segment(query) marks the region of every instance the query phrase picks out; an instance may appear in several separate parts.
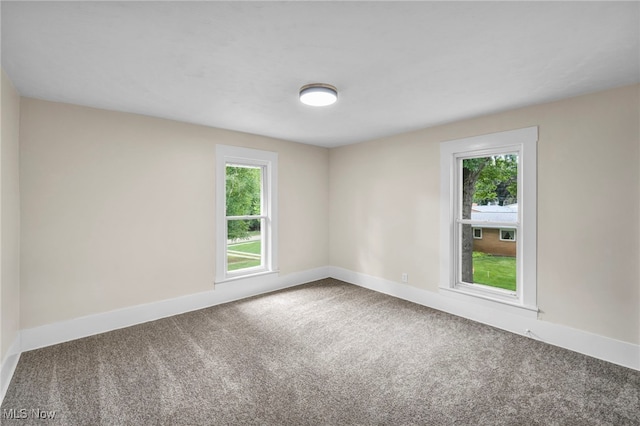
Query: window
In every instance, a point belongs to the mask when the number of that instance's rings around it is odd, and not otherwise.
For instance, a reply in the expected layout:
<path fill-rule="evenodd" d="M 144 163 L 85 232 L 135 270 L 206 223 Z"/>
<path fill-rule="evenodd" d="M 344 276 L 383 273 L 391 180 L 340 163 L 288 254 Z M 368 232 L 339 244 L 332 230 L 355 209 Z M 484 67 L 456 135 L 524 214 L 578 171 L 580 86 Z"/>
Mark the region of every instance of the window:
<path fill-rule="evenodd" d="M 216 146 L 216 282 L 222 282 L 259 274 L 277 272 L 277 216 L 276 212 L 277 192 L 277 153 L 223 145 Z"/>
<path fill-rule="evenodd" d="M 516 239 L 516 233 L 515 229 L 500 229 L 500 240 L 503 241 L 515 241 Z"/>
<path fill-rule="evenodd" d="M 482 239 L 482 228 L 473 228 L 473 238 L 476 239 Z"/>
<path fill-rule="evenodd" d="M 537 127 L 521 129 L 445 142 L 441 143 L 441 197 L 442 201 L 441 228 L 442 259 L 440 288 L 469 297 L 475 297 L 536 311 L 536 154 L 538 134 Z"/>

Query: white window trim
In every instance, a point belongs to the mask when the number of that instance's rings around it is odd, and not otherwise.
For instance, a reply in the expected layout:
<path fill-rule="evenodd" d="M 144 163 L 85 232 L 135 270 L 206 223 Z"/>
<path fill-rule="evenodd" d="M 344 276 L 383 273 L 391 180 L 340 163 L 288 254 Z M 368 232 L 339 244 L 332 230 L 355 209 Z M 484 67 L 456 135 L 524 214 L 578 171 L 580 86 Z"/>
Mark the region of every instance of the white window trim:
<path fill-rule="evenodd" d="M 500 228 L 499 231 L 499 239 L 500 241 L 511 242 L 516 242 L 517 240 L 517 230 L 513 228 Z M 513 235 L 513 239 L 503 239 L 502 236 L 502 232 L 504 231 L 510 231 L 514 233 Z"/>
<path fill-rule="evenodd" d="M 513 308 L 522 313 L 538 311 L 537 304 L 537 153 L 538 126 L 442 142 L 440 146 L 441 184 L 441 236 L 440 289 L 466 301 L 476 303 L 479 298 L 497 308 L 507 305 L 505 309 L 513 312 Z M 518 236 L 516 240 L 518 256 L 517 267 L 517 289 L 515 293 L 478 285 L 466 285 L 456 282 L 456 259 L 454 239 L 457 233 L 457 225 L 455 216 L 457 180 L 456 172 L 458 159 L 463 157 L 488 155 L 497 151 L 504 152 L 517 152 L 519 156 L 518 207 Z"/>
<path fill-rule="evenodd" d="M 278 218 L 277 209 L 278 191 L 277 172 L 278 154 L 274 152 L 224 145 L 216 145 L 216 170 L 215 174 L 216 182 L 215 187 L 216 213 L 216 261 L 215 280 L 216 284 L 267 274 L 273 274 L 278 272 L 277 238 L 278 234 Z M 265 222 L 263 245 L 263 266 L 227 272 L 227 228 L 226 205 L 226 164 L 237 164 L 264 167 L 263 177 L 263 215 Z"/>

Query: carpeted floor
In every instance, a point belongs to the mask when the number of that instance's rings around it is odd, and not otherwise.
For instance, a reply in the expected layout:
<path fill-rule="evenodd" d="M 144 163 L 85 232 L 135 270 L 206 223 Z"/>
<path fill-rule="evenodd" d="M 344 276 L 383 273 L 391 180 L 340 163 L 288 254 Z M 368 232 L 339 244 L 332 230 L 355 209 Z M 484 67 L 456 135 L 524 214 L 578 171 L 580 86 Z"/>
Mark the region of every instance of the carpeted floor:
<path fill-rule="evenodd" d="M 24 353 L 2 405 L 4 416 L 2 424 L 118 425 L 216 425 L 245 424 L 276 425 L 414 424 L 435 425 L 595 425 L 640 425 L 640 372 L 631 370 L 332 279 L 326 280 Z M 56 412 L 53 420 L 37 420 L 32 409 Z M 9 415 L 27 414 L 25 419 L 8 420 Z"/>

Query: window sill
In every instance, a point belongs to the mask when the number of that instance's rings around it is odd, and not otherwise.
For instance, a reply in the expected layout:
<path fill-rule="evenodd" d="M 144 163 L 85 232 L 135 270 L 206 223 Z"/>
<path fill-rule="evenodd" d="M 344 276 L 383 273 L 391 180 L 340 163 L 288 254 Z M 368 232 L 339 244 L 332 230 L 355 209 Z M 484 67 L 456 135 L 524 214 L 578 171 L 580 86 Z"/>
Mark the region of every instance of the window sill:
<path fill-rule="evenodd" d="M 217 279 L 214 281 L 214 285 L 222 285 L 230 283 L 234 283 L 248 281 L 252 281 L 255 279 L 261 279 L 265 277 L 274 276 L 274 278 L 277 278 L 279 274 L 279 269 L 274 271 L 261 271 L 253 273 L 239 275 L 227 277 L 222 279 Z"/>
<path fill-rule="evenodd" d="M 539 311 L 536 306 L 523 305 L 483 294 L 475 293 L 471 293 L 467 291 L 452 288 L 440 287 L 441 293 L 446 296 L 458 300 L 480 305 L 488 308 L 505 312 L 529 318 L 536 319 Z"/>

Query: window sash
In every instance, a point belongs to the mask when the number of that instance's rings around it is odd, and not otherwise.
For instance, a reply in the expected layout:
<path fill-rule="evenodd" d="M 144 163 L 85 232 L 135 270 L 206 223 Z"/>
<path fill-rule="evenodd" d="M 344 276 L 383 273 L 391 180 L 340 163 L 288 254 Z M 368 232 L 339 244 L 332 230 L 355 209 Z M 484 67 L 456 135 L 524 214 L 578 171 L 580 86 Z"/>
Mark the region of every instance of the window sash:
<path fill-rule="evenodd" d="M 268 219 L 270 218 L 266 215 L 244 215 L 240 216 L 226 216 L 225 219 L 228 220 L 243 220 L 264 219 Z"/>
<path fill-rule="evenodd" d="M 478 227 L 494 227 L 498 228 L 500 227 L 505 229 L 508 228 L 516 228 L 521 226 L 520 222 L 515 222 L 483 221 L 467 219 L 456 219 L 455 222 L 459 224 L 463 224 Z"/>
<path fill-rule="evenodd" d="M 249 168 L 256 168 L 260 169 L 260 215 L 266 216 L 265 212 L 268 212 L 268 191 L 266 188 L 268 184 L 268 165 L 262 164 L 256 164 L 262 162 L 249 161 L 241 162 L 237 161 L 225 161 L 225 177 L 226 175 L 226 167 Z M 225 183 L 225 214 L 226 212 L 226 181 Z M 251 215 L 242 215 L 246 217 Z M 235 216 L 226 216 L 228 218 Z"/>
<path fill-rule="evenodd" d="M 522 275 L 521 248 L 517 240 L 513 242 L 516 244 L 516 292 L 479 283 L 462 281 L 462 224 L 458 224 L 455 228 L 453 233 L 453 237 L 455 268 L 453 272 L 453 280 L 452 287 L 460 289 L 471 290 L 478 288 L 484 294 L 505 298 L 509 301 L 514 302 L 520 299 L 522 290 Z M 485 224 L 488 222 L 482 222 Z"/>
<path fill-rule="evenodd" d="M 268 271 L 269 259 L 269 239 L 267 230 L 268 226 L 267 223 L 269 217 L 261 216 L 246 216 L 246 219 L 244 215 L 241 219 L 236 219 L 233 217 L 226 218 L 227 230 L 229 221 L 237 220 L 261 220 L 260 229 L 260 265 L 233 270 L 229 270 L 228 260 L 229 254 L 228 235 L 227 238 L 227 244 L 225 245 L 224 268 L 226 276 L 231 277 L 235 277 L 264 271 Z"/>

